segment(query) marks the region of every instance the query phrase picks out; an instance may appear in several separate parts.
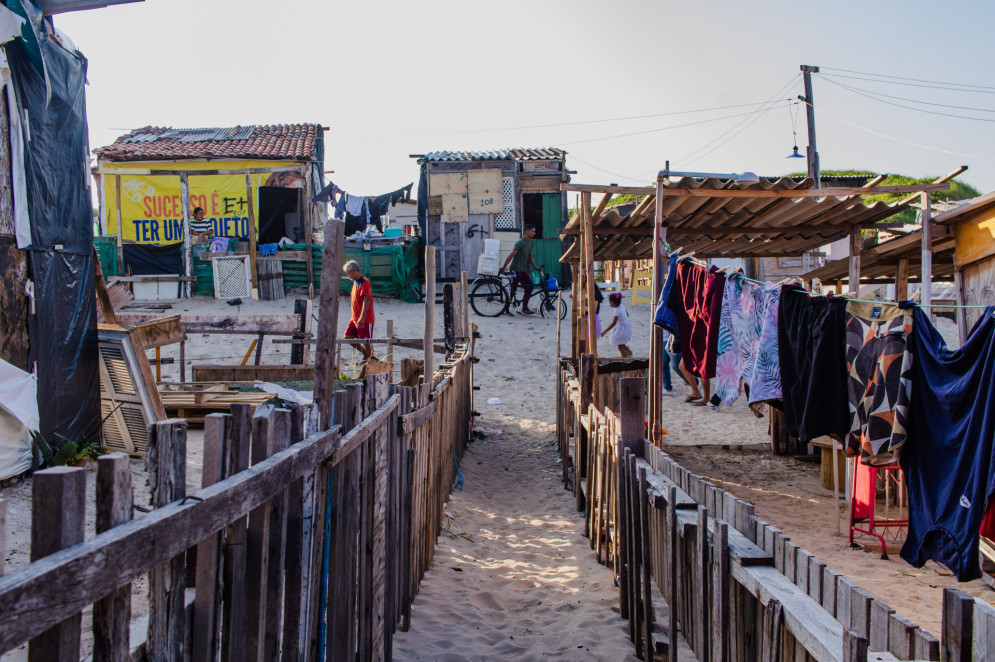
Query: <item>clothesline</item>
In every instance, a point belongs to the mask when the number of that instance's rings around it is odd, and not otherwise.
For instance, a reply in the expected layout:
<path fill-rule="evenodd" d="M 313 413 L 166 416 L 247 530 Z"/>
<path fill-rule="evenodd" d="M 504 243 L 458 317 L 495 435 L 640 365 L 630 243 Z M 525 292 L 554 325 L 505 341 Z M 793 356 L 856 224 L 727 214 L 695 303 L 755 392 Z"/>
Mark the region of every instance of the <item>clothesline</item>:
<path fill-rule="evenodd" d="M 986 309 L 991 306 L 985 305 L 932 304 L 921 304 L 917 302 L 905 301 L 907 302 L 896 302 L 876 300 L 871 300 L 841 296 L 837 295 L 837 298 L 842 298 L 849 301 L 882 305 L 897 306 L 901 303 L 906 303 L 916 307 L 925 308 L 939 307 L 961 309 Z M 735 277 L 765 287 L 768 283 L 747 277 L 739 272 L 733 272 L 726 275 L 729 277 Z M 690 256 L 679 256 L 677 261 L 689 261 L 704 267 L 708 266 L 706 261 L 698 260 Z M 811 296 L 818 296 L 827 297 L 828 295 L 819 293 L 807 292 Z M 669 245 L 667 247 L 669 255 Z"/>

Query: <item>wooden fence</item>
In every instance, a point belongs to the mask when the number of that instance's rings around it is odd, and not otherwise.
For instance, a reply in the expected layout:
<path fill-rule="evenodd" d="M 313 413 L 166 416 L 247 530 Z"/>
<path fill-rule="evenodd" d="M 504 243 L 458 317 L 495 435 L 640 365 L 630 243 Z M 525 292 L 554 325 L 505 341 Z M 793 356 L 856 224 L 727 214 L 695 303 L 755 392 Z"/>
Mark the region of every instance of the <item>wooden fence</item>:
<path fill-rule="evenodd" d="M 390 660 L 392 633 L 409 625 L 411 603 L 430 564 L 443 513 L 471 427 L 472 353 L 464 342 L 435 373 L 430 383 L 414 387 L 390 386 L 381 374 L 334 394 L 332 428 L 305 437 L 302 411 L 237 405 L 227 414 L 210 414 L 205 420 L 203 488 L 186 495 L 186 422 L 177 419 L 156 423 L 150 434 L 148 465 L 154 510 L 133 520 L 129 462 L 124 453 L 100 457 L 97 474 L 97 536 L 84 541 L 86 473 L 80 468 L 52 468 L 34 474 L 31 564 L 0 578 L 0 654 L 29 641 L 29 660 L 77 660 L 81 651 L 83 612 L 92 604 L 92 654 L 94 660 Z M 149 612 L 146 622 L 131 619 L 132 584 L 148 572 Z"/>
<path fill-rule="evenodd" d="M 640 660 L 676 659 L 679 640 L 699 661 L 732 662 L 895 660 L 995 660 L 995 607 L 950 588 L 943 592 L 942 643 L 790 540 L 784 533 L 756 516 L 753 506 L 687 470 L 645 439 L 644 379 L 620 378 L 616 398 L 601 410 L 592 403 L 593 356 L 585 355 L 578 371 L 568 359 L 560 363 L 558 440 L 564 460 L 564 480 L 576 494 L 578 510 L 585 513 L 585 529 L 598 560 L 614 569 L 619 587 L 619 611 L 629 622 L 630 635 Z"/>

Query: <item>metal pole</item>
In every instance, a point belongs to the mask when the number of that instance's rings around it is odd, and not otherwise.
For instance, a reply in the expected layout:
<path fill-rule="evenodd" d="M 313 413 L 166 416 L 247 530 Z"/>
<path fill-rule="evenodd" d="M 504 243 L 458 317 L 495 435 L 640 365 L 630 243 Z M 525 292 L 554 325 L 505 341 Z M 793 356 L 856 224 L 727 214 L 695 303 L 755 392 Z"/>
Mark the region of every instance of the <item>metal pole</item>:
<path fill-rule="evenodd" d="M 815 179 L 815 188 L 821 188 L 821 182 L 819 158 L 816 145 L 816 134 L 814 108 L 814 98 L 812 89 L 811 74 L 820 72 L 818 66 L 801 65 L 801 70 L 803 74 L 804 90 L 804 95 L 801 99 L 806 105 L 808 134 L 809 140 L 807 152 L 808 177 Z"/>

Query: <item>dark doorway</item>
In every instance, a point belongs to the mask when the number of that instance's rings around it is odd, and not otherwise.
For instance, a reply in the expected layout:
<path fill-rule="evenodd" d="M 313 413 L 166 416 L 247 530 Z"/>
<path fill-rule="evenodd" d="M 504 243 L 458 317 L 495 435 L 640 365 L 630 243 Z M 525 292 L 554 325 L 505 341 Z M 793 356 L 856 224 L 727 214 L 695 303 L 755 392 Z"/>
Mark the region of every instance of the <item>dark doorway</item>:
<path fill-rule="evenodd" d="M 558 232 L 562 223 L 561 193 L 525 193 L 523 197 L 523 223 L 534 226 L 536 230 L 536 235 L 533 241 L 533 256 L 536 264 L 542 266 L 544 272 L 548 272 L 558 279 L 562 278 L 562 269 L 559 260 L 562 254 L 562 245 Z"/>
<path fill-rule="evenodd" d="M 303 239 L 303 230 L 300 226 L 298 210 L 299 197 L 301 189 L 263 186 L 258 188 L 259 196 L 259 232 L 257 240 L 259 244 L 277 243 L 286 236 L 296 243 L 300 243 Z"/>
<path fill-rule="evenodd" d="M 522 220 L 524 232 L 524 225 L 531 225 L 535 227 L 536 231 L 536 238 L 541 239 L 544 237 L 543 230 L 544 232 L 544 194 L 538 193 L 524 193 L 523 198 Z"/>

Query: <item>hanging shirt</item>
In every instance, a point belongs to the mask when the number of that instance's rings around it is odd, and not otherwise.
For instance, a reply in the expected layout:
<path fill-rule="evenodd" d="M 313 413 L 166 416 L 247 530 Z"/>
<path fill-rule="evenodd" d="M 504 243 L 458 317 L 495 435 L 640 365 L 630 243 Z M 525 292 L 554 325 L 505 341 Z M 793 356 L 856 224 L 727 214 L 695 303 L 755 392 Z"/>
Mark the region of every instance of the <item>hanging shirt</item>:
<path fill-rule="evenodd" d="M 676 268 L 679 257 L 675 254 L 670 256 L 666 280 L 657 305 L 653 323 L 662 327 L 671 334 L 678 333 L 678 319 L 675 312 L 668 305 L 668 301 L 676 279 Z"/>
<path fill-rule="evenodd" d="M 612 329 L 609 338 L 612 344 L 621 345 L 628 343 L 631 338 L 632 332 L 631 324 L 624 306 L 620 305 L 612 309 L 615 320 L 615 325 Z"/>
<path fill-rule="evenodd" d="M 345 208 L 346 212 L 354 216 L 359 216 L 363 215 L 363 207 L 366 202 L 366 198 L 363 196 L 357 196 L 346 194 L 346 199 Z"/>
<path fill-rule="evenodd" d="M 749 403 L 768 402 L 781 407 L 782 390 L 780 377 L 778 341 L 778 310 L 780 295 L 780 288 L 769 283 L 765 286 L 753 290 L 754 312 L 752 319 L 754 326 L 752 344 L 744 370 L 743 379 L 749 386 Z"/>
<path fill-rule="evenodd" d="M 912 330 L 912 312 L 893 305 L 848 301 L 846 309 L 846 356 L 848 375 L 848 397 L 851 422 L 844 451 L 851 456 L 860 455 L 862 462 L 878 466 L 893 463 L 898 460 L 898 451 L 905 442 L 908 411 L 912 388 L 910 377 L 913 361 L 907 340 Z"/>
<path fill-rule="evenodd" d="M 804 291 L 786 287 L 781 292 L 778 314 L 778 353 L 785 421 L 789 433 L 806 443 L 817 437 L 828 434 L 846 435 L 850 428 L 850 422 L 847 389 L 846 342 L 846 299 L 811 296 Z"/>
<path fill-rule="evenodd" d="M 677 265 L 674 285 L 669 296 L 668 305 L 676 314 L 683 348 L 682 361 L 691 373 L 703 379 L 711 379 L 715 374 L 720 316 L 725 274 L 715 272 L 700 265 L 685 261 Z"/>
<path fill-rule="evenodd" d="M 720 316 L 715 379 L 715 393 L 725 404 L 730 405 L 739 397 L 740 385 L 746 365 L 751 357 L 756 340 L 755 307 L 755 293 L 760 287 L 736 275 L 726 279 Z"/>
<path fill-rule="evenodd" d="M 995 492 L 995 324 L 995 308 L 989 307 L 975 325 L 961 349 L 953 351 L 948 349 L 926 313 L 917 308 L 914 312 L 914 331 L 910 340 L 915 361 L 911 371 L 915 387 L 912 391 L 907 440 L 900 459 L 909 493 L 909 528 L 900 556 L 916 567 L 922 567 L 928 558 L 947 566 L 961 582 L 979 578 L 979 530 L 988 500 Z"/>

